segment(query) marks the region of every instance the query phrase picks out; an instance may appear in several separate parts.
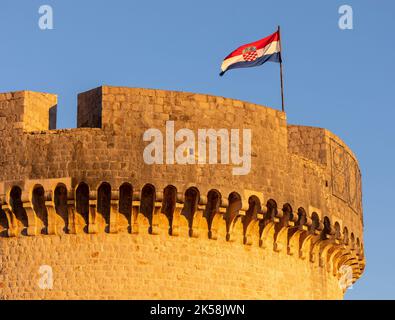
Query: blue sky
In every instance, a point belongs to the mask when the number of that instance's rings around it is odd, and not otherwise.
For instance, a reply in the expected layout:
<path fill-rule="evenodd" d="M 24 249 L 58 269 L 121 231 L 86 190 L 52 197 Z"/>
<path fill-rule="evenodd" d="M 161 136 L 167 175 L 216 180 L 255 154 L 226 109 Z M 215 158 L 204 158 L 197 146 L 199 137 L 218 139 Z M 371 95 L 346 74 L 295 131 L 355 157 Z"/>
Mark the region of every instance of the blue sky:
<path fill-rule="evenodd" d="M 395 196 L 394 178 L 395 136 L 394 116 L 395 70 L 395 1 L 376 1 L 372 0 L 280 1 L 249 0 L 243 3 L 231 0 L 190 1 L 180 0 L 156 1 L 86 0 L 82 1 L 20 0 L 2 0 L 0 6 L 0 92 L 26 89 L 59 94 L 58 123 L 59 128 L 76 127 L 76 97 L 78 93 L 103 84 L 166 89 L 205 93 L 246 100 L 280 109 L 279 73 L 278 64 L 270 63 L 258 68 L 232 70 L 220 79 L 218 75 L 221 60 L 237 46 L 259 39 L 274 32 L 279 23 L 282 28 L 286 111 L 289 123 L 325 127 L 341 137 L 357 155 L 363 176 L 363 196 L 367 265 L 364 275 L 346 295 L 347 299 L 395 299 L 395 250 L 392 246 L 395 222 L 395 213 L 390 200 Z M 352 5 L 354 13 L 354 30 L 340 30 L 338 26 L 338 7 L 344 4 Z M 38 26 L 38 7 L 47 4 L 54 9 L 54 30 L 41 31 Z"/>

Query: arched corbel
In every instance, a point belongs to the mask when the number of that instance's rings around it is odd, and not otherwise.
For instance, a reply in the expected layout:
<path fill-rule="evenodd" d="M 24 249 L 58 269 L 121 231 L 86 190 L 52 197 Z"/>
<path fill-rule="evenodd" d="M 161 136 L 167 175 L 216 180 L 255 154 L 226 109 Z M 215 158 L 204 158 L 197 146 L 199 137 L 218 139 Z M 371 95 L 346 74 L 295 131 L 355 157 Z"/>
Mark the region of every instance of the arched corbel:
<path fill-rule="evenodd" d="M 95 190 L 90 190 L 89 195 L 89 204 L 88 229 L 87 227 L 89 235 L 90 234 L 94 234 L 98 233 L 98 227 L 96 222 L 97 208 L 97 191 Z"/>
<path fill-rule="evenodd" d="M 188 233 L 189 237 L 198 237 L 198 230 L 196 227 L 194 231 L 195 224 L 194 226 L 194 219 L 197 227 L 199 224 L 199 217 L 197 217 L 195 221 L 195 215 L 198 213 L 199 209 L 200 194 L 199 190 L 195 187 L 190 187 L 185 191 L 184 198 L 184 206 L 180 214 L 187 220 L 188 228 Z M 180 219 L 182 220 L 181 216 Z"/>
<path fill-rule="evenodd" d="M 232 221 L 229 226 L 229 229 L 227 235 L 227 241 L 231 242 L 235 242 L 241 244 L 245 243 L 244 242 L 243 222 L 242 219 L 245 216 L 246 208 L 242 208 L 238 213 L 237 215 Z"/>
<path fill-rule="evenodd" d="M 22 206 L 25 211 L 27 218 L 27 235 L 29 236 L 33 236 L 37 235 L 37 219 L 33 206 L 31 199 L 33 190 L 31 190 L 30 194 L 26 192 L 22 192 L 22 196 L 21 198 L 22 202 Z"/>
<path fill-rule="evenodd" d="M 340 268 L 344 265 L 347 265 L 347 262 L 352 260 L 353 259 L 352 257 L 353 255 L 351 251 L 347 248 L 346 250 L 343 250 L 334 256 L 333 261 L 334 261 L 333 266 L 333 275 L 338 277 Z"/>
<path fill-rule="evenodd" d="M 0 207 L 4 213 L 7 221 L 7 236 L 10 237 L 16 237 L 18 233 L 18 231 L 16 219 L 9 204 L 7 203 L 8 204 L 4 204 L 0 205 Z"/>
<path fill-rule="evenodd" d="M 110 208 L 109 229 L 109 233 L 118 233 L 119 229 L 118 223 L 119 219 L 119 191 L 118 189 L 116 190 L 111 190 Z"/>
<path fill-rule="evenodd" d="M 192 237 L 198 237 L 204 234 L 204 235 L 208 236 L 208 231 L 207 222 L 205 218 L 204 217 L 204 211 L 207 204 L 207 197 L 203 195 L 200 195 L 196 211 L 192 219 L 192 225 L 190 235 Z"/>
<path fill-rule="evenodd" d="M 330 231 L 328 235 L 326 236 L 327 240 L 325 240 L 321 243 L 319 252 L 318 253 L 319 260 L 319 264 L 322 268 L 326 264 L 328 271 L 330 272 L 333 266 L 331 259 L 333 252 L 340 250 L 344 250 L 344 246 L 342 238 L 343 238 L 341 233 L 339 224 L 336 222 L 334 229 Z"/>
<path fill-rule="evenodd" d="M 310 227 L 312 222 L 311 220 L 307 215 L 305 210 L 302 207 L 298 209 L 297 216 L 297 220 L 295 224 L 295 227 L 289 229 L 288 234 L 288 243 L 287 252 L 289 255 L 298 254 L 299 256 L 300 240 L 304 234 L 308 233 L 308 231 Z"/>
<path fill-rule="evenodd" d="M 168 234 L 171 235 L 176 235 L 174 234 L 173 233 L 173 222 L 177 201 L 177 191 L 176 187 L 172 185 L 169 185 L 164 188 L 163 192 L 163 196 L 159 194 L 159 197 L 162 197 L 162 205 L 160 211 L 160 219 L 159 223 L 167 227 Z"/>
<path fill-rule="evenodd" d="M 334 260 L 336 256 L 345 250 L 345 248 L 344 244 L 338 244 L 334 246 L 332 246 L 330 247 L 326 254 L 326 268 L 328 272 L 329 273 L 333 274 L 334 272 Z"/>
<path fill-rule="evenodd" d="M 224 204 L 222 200 L 221 195 L 217 190 L 209 190 L 207 197 L 207 203 L 204 212 L 204 217 L 207 223 L 208 237 L 209 239 L 216 240 L 218 239 L 218 228 L 220 227 L 220 223 L 224 223 L 223 216 L 226 211 L 226 207 L 222 207 Z"/>
<path fill-rule="evenodd" d="M 76 192 L 72 189 L 68 190 L 67 191 L 67 205 L 68 223 L 68 227 L 67 232 L 70 234 L 76 234 L 76 205 L 74 197 L 74 192 Z"/>
<path fill-rule="evenodd" d="M 278 252 L 282 251 L 283 249 L 288 247 L 288 234 L 289 228 L 294 227 L 297 221 L 297 215 L 294 214 L 292 208 L 289 204 L 285 204 L 282 209 L 281 217 L 279 216 L 280 221 L 275 224 L 274 243 L 274 250 Z"/>
<path fill-rule="evenodd" d="M 333 239 L 328 239 L 326 240 L 317 240 L 312 246 L 310 258 L 310 261 L 313 262 L 318 258 L 319 265 L 320 267 L 324 267 L 326 263 L 326 257 L 329 250 L 336 244 Z"/>
<path fill-rule="evenodd" d="M 275 224 L 280 221 L 280 216 L 277 209 L 277 203 L 271 199 L 266 203 L 266 207 L 263 211 L 264 219 L 260 221 L 260 238 L 259 245 L 265 249 L 269 248 L 274 249 L 274 244 Z"/>
<path fill-rule="evenodd" d="M 310 258 L 310 260 L 312 260 L 311 255 L 311 250 L 314 243 L 319 239 L 321 232 L 323 229 L 323 225 L 320 221 L 318 215 L 315 213 L 313 213 L 311 218 L 312 222 L 310 227 L 307 233 L 302 234 L 300 241 L 299 257 L 304 260 L 308 255 Z"/>
<path fill-rule="evenodd" d="M 134 191 L 133 194 L 132 199 L 132 204 L 131 223 L 131 233 L 134 234 L 138 234 L 139 232 L 139 220 L 138 222 L 139 216 L 139 212 L 141 196 L 139 191 Z"/>
<path fill-rule="evenodd" d="M 334 236 L 335 234 L 331 225 L 328 217 L 325 217 L 322 224 L 320 221 L 320 228 L 322 228 L 319 238 L 315 237 L 315 238 L 311 245 L 310 260 L 313 264 L 318 258 L 319 265 L 322 266 L 324 265 L 324 261 L 321 259 L 323 255 L 325 255 L 328 249 L 332 246 L 336 244 L 336 241 Z M 319 231 L 319 228 L 316 229 Z"/>
<path fill-rule="evenodd" d="M 176 202 L 173 217 L 171 229 L 171 235 L 174 236 L 178 236 L 181 234 L 188 235 L 189 231 L 188 222 L 185 216 L 181 214 L 183 209 L 183 197 L 182 193 L 178 192 L 177 191 L 177 195 Z"/>
<path fill-rule="evenodd" d="M 45 200 L 45 205 L 47 212 L 47 221 L 48 219 L 47 233 L 48 235 L 52 235 L 56 234 L 57 227 L 56 224 L 56 214 L 54 196 L 54 189 L 51 190 L 45 190 L 45 196 L 44 194 Z"/>
<path fill-rule="evenodd" d="M 125 232 L 131 233 L 132 229 L 132 213 L 133 191 L 133 187 L 129 182 L 124 182 L 118 189 L 118 206 L 117 210 L 118 214 L 117 227 L 118 232 Z"/>
<path fill-rule="evenodd" d="M 233 191 L 228 198 L 228 206 L 224 217 L 226 224 L 226 241 L 237 241 L 240 237 L 240 243 L 243 243 L 243 228 L 242 217 L 246 215 L 246 210 L 249 208 L 244 200 L 244 204 L 239 194 Z"/>
<path fill-rule="evenodd" d="M 335 277 L 337 274 L 338 270 L 336 270 L 335 261 L 342 255 L 346 252 L 348 251 L 347 245 L 348 243 L 348 235 L 347 228 L 342 229 L 346 232 L 341 233 L 341 229 L 339 223 L 336 222 L 334 228 L 334 235 L 332 239 L 332 246 L 327 252 L 326 256 L 327 266 L 328 272 L 332 273 Z"/>
<path fill-rule="evenodd" d="M 169 228 L 169 223 L 168 219 L 164 213 L 162 212 L 163 196 L 163 192 L 161 191 L 157 191 L 156 194 L 154 205 L 152 221 L 151 227 L 151 231 L 150 233 L 154 235 L 158 235 L 160 232 L 160 226 L 165 227 L 166 230 L 170 229 Z"/>
<path fill-rule="evenodd" d="M 261 204 L 259 198 L 255 196 L 251 196 L 248 201 L 249 207 L 245 214 L 242 218 L 243 228 L 243 243 L 246 245 L 252 245 L 255 239 L 259 245 L 259 224 L 261 220 L 263 220 L 264 216 L 262 212 Z"/>
<path fill-rule="evenodd" d="M 137 217 L 137 222 L 140 233 L 143 230 L 147 230 L 151 234 L 158 234 L 158 227 L 155 215 L 155 212 L 161 204 L 156 201 L 157 192 L 155 187 L 151 184 L 145 184 L 141 190 L 141 194 L 139 211 Z"/>

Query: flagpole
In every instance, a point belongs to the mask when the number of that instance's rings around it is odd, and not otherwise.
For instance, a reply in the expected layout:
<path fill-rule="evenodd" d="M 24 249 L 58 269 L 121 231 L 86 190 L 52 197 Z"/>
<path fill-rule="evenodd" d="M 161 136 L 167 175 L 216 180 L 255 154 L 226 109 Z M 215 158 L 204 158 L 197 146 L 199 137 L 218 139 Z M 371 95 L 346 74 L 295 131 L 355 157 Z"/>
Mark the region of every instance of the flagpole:
<path fill-rule="evenodd" d="M 281 37 L 280 26 L 278 25 L 279 40 L 280 48 L 280 74 L 281 90 L 282 108 L 283 113 L 285 111 L 284 104 L 284 94 L 283 79 L 283 75 L 282 58 L 282 52 Z"/>

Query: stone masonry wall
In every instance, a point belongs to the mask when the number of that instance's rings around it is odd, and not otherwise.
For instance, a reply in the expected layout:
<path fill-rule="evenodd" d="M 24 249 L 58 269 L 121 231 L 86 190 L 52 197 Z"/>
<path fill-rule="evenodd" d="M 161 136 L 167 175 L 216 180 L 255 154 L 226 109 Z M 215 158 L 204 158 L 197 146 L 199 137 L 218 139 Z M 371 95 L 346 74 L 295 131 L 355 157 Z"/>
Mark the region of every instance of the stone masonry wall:
<path fill-rule="evenodd" d="M 360 277 L 364 267 L 360 172 L 354 155 L 338 137 L 324 129 L 287 125 L 285 113 L 265 107 L 227 98 L 181 92 L 104 86 L 81 94 L 78 98 L 78 129 L 48 130 L 50 109 L 56 104 L 56 96 L 29 92 L 0 94 L 0 261 L 0 298 L 270 298 L 342 298 L 343 292 L 339 286 L 339 267 L 344 264 L 353 268 L 353 282 Z M 199 129 L 252 129 L 251 169 L 248 175 L 232 175 L 233 164 L 146 164 L 143 160 L 143 151 L 149 142 L 143 141 L 144 131 L 154 128 L 165 134 L 167 121 L 174 121 L 175 131 L 184 128 L 192 130 L 196 136 Z M 54 268 L 55 281 L 53 291 L 44 291 L 36 287 L 38 266 L 46 263 Z M 132 187 L 129 217 L 124 221 L 121 214 L 122 194 L 119 189 L 126 183 Z M 87 183 L 89 212 L 80 212 L 76 190 L 81 183 Z M 177 194 L 170 207 L 164 191 L 170 185 Z M 60 210 L 58 190 L 60 185 L 66 190 L 64 208 Z M 214 218 L 209 213 L 218 216 L 218 240 L 212 239 Z M 15 189 L 19 188 L 22 209 L 15 210 Z M 174 232 L 178 224 L 188 230 L 179 236 Z M 211 196 L 214 190 L 219 199 L 214 209 Z M 163 210 L 169 213 L 164 221 L 157 218 Z M 26 219 L 22 219 L 19 210 L 26 210 Z M 153 190 L 153 195 L 147 195 L 147 190 Z"/>
<path fill-rule="evenodd" d="M 330 276 L 326 270 L 316 265 L 286 254 L 219 240 L 199 239 L 184 237 L 170 237 L 165 234 L 157 236 L 145 234 L 136 235 L 122 234 L 92 234 L 55 236 L 15 238 L 8 241 L 6 246 L 3 240 L 0 245 L 0 254 L 9 257 L 3 266 L 0 278 L 0 290 L 2 299 L 180 299 L 342 299 L 343 294 L 336 277 Z M 52 290 L 39 289 L 38 283 L 41 276 L 38 270 L 42 264 L 52 266 L 54 281 Z"/>

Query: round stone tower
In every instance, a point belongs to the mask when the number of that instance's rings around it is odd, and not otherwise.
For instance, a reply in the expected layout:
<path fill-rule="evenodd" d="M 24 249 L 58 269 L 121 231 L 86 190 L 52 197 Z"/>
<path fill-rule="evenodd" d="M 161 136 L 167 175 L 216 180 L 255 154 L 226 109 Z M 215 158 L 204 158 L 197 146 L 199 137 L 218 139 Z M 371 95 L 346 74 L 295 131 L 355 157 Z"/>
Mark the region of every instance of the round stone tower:
<path fill-rule="evenodd" d="M 56 130 L 56 95 L 25 91 L 0 94 L 0 299 L 342 299 L 346 288 L 360 277 L 365 267 L 360 172 L 355 155 L 339 138 L 326 129 L 288 125 L 285 113 L 265 107 L 227 98 L 180 92 L 103 86 L 79 95 L 77 129 Z"/>

